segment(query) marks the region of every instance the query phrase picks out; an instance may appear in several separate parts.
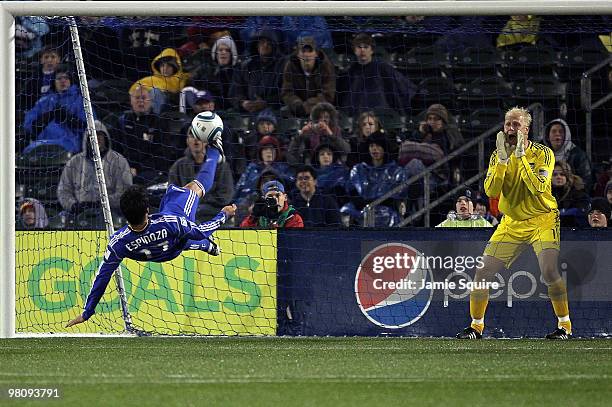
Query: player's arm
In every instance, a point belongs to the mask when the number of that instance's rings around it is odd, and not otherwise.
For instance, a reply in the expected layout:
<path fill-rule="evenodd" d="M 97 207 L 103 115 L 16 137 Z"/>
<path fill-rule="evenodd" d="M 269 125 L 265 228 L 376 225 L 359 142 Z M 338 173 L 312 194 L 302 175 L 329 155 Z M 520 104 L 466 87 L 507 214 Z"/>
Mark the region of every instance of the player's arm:
<path fill-rule="evenodd" d="M 111 246 L 109 245 L 106 251 L 95 278 L 93 285 L 87 298 L 85 307 L 83 313 L 69 322 L 66 326 L 67 327 L 87 321 L 95 312 L 95 309 L 104 293 L 114 272 L 122 261 L 122 258 L 118 256 Z"/>
<path fill-rule="evenodd" d="M 542 152 L 536 161 L 533 169 L 524 155 L 520 156 L 519 174 L 521 179 L 525 184 L 532 194 L 539 194 L 545 192 L 548 186 L 551 182 L 552 174 L 554 167 L 555 159 L 554 155 L 550 149 L 546 148 Z"/>
<path fill-rule="evenodd" d="M 507 167 L 507 162 L 501 163 L 498 158 L 497 151 L 494 151 L 491 156 L 487 173 L 484 183 L 484 189 L 487 196 L 492 197 L 498 197 L 500 196 Z"/>
<path fill-rule="evenodd" d="M 199 224 L 189 221 L 184 229 L 184 232 L 187 238 L 191 240 L 200 240 L 207 239 L 218 229 L 225 223 L 227 219 L 234 215 L 236 210 L 236 205 L 230 205 L 223 208 L 212 220 Z"/>

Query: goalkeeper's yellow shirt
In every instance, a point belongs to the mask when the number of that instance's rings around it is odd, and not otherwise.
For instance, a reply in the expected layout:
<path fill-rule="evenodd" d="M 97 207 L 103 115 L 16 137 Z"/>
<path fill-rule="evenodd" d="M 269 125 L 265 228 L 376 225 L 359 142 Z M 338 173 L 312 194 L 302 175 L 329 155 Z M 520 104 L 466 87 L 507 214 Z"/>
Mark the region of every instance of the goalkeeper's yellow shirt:
<path fill-rule="evenodd" d="M 551 149 L 541 144 L 530 141 L 528 146 L 525 150 L 525 155 L 519 159 L 513 153 L 506 164 L 499 163 L 496 150 L 491 156 L 488 170 L 484 185 L 485 193 L 490 197 L 499 197 L 499 209 L 506 215 L 515 220 L 524 220 L 532 218 L 548 213 L 557 208 L 557 202 L 551 192 L 551 181 L 555 160 L 554 154 Z"/>

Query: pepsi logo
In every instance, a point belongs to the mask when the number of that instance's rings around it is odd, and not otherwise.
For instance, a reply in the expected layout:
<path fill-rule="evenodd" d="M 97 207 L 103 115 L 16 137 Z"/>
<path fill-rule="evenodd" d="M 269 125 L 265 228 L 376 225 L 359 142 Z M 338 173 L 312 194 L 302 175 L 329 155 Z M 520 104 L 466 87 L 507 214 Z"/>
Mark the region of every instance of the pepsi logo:
<path fill-rule="evenodd" d="M 357 270 L 355 278 L 355 293 L 358 305 L 368 320 L 381 327 L 396 329 L 411 325 L 420 319 L 426 312 L 431 302 L 434 290 L 426 286 L 433 281 L 432 273 L 421 260 L 424 255 L 409 245 L 398 243 L 387 243 L 372 249 L 362 260 Z"/>

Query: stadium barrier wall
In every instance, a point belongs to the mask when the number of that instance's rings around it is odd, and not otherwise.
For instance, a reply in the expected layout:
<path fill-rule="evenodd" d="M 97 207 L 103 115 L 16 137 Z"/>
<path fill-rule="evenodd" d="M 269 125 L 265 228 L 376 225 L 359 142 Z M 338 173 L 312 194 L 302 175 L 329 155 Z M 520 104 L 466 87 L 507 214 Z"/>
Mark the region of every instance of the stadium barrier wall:
<path fill-rule="evenodd" d="M 415 230 L 361 230 L 332 232 L 283 230 L 279 234 L 278 273 L 279 335 L 373 336 L 378 335 L 425 336 L 452 336 L 469 324 L 469 290 L 460 286 L 462 279 L 466 287 L 490 235 L 491 230 Z M 612 253 L 610 249 L 611 234 L 605 230 L 564 230 L 559 263 L 561 272 L 568 285 L 571 317 L 577 334 L 585 336 L 605 336 L 612 331 Z M 525 250 L 509 269 L 498 276 L 499 289 L 491 289 L 491 299 L 486 316 L 487 334 L 502 337 L 543 336 L 556 327 L 556 320 L 532 250 Z M 400 269 L 381 271 L 385 264 L 380 259 L 392 257 L 391 264 L 397 254 L 408 257 L 417 253 L 429 258 L 431 266 L 403 273 Z M 415 282 L 413 289 L 379 289 L 385 281 L 399 281 L 407 276 Z M 421 281 L 441 283 L 445 280 L 456 283 L 454 289 L 448 284 L 422 286 Z M 372 270 L 377 263 L 379 273 Z"/>
<path fill-rule="evenodd" d="M 473 230 L 393 229 L 389 230 L 281 230 L 277 231 L 223 230 L 215 233 L 224 252 L 219 258 L 196 252 L 189 252 L 166 264 L 125 261 L 126 294 L 135 326 L 159 334 L 237 335 L 424 336 L 452 336 L 466 325 L 469 319 L 469 291 L 459 285 L 468 283 L 491 231 L 485 229 Z M 117 333 L 124 329 L 116 289 L 112 281 L 91 323 L 79 325 L 78 330 L 66 330 L 63 325 L 82 309 L 104 249 L 98 242 L 106 241 L 103 231 L 73 232 L 17 232 L 16 331 L 23 332 Z M 612 236 L 607 230 L 564 230 L 559 265 L 568 284 L 572 317 L 576 331 L 581 336 L 605 336 L 612 331 L 612 253 L 609 249 Z M 554 326 L 555 318 L 532 251 L 527 249 L 510 268 L 498 277 L 499 288 L 491 290 L 491 301 L 486 317 L 487 333 L 502 337 L 542 336 Z M 370 289 L 403 279 L 415 281 L 414 287 Z M 434 285 L 445 280 L 456 283 L 455 287 Z M 413 262 L 419 255 L 427 260 L 414 267 Z M 422 288 L 422 281 L 431 285 Z"/>

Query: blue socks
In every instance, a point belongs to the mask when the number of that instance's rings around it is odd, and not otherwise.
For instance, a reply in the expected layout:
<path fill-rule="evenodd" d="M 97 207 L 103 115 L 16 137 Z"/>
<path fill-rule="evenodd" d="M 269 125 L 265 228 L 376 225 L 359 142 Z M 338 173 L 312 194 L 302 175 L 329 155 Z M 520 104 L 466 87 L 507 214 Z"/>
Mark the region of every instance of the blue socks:
<path fill-rule="evenodd" d="M 197 174 L 196 179 L 203 187 L 205 192 L 209 191 L 212 187 L 214 180 L 218 161 L 220 156 L 220 152 L 215 148 L 209 147 L 206 151 L 206 157 L 205 161 L 201 165 L 199 173 Z"/>

